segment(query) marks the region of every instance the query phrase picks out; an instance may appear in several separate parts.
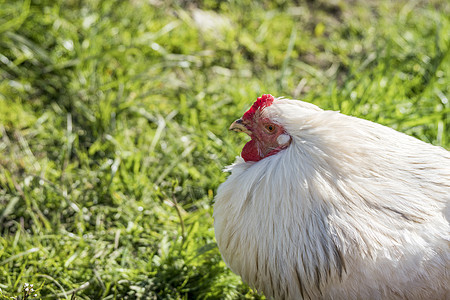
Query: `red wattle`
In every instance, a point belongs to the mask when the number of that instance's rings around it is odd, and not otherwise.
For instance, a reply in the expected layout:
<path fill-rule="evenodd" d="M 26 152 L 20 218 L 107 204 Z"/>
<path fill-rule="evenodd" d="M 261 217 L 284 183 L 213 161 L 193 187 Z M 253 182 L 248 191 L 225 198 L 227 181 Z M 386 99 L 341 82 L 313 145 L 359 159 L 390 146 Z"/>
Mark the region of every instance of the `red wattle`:
<path fill-rule="evenodd" d="M 246 162 L 251 161 L 258 161 L 262 159 L 263 158 L 259 155 L 257 147 L 255 142 L 253 139 L 248 142 L 245 145 L 242 150 L 241 155 L 242 157 Z"/>

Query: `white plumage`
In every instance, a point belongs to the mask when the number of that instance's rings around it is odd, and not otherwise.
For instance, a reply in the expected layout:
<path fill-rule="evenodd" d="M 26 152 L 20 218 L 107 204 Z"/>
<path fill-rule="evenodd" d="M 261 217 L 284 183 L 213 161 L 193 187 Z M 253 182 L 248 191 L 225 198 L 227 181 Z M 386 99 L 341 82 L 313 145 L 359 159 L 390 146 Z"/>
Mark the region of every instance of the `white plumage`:
<path fill-rule="evenodd" d="M 279 99 L 256 108 L 255 117 L 275 124 L 284 130 L 277 140 L 282 147 L 272 155 L 265 155 L 259 145 L 258 150 L 261 160 L 245 162 L 240 156 L 227 170 L 231 175 L 219 188 L 215 201 L 214 211 L 216 239 L 223 258 L 229 267 L 251 286 L 272 299 L 449 299 L 449 248 L 450 152 L 378 124 L 331 111 L 325 111 L 311 104 L 296 100 Z M 261 141 L 246 130 L 256 141 Z M 289 142 L 283 134 L 291 138 Z"/>

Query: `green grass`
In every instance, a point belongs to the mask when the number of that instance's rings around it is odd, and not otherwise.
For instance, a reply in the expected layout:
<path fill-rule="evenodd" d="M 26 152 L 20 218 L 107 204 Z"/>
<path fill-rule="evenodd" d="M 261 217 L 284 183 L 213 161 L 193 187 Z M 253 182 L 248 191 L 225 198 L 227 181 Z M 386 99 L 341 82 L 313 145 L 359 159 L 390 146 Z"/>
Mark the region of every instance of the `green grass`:
<path fill-rule="evenodd" d="M 215 245 L 212 214 L 213 199 L 218 186 L 227 176 L 220 171 L 241 151 L 245 137 L 228 133 L 227 128 L 262 93 L 301 99 L 321 106 L 378 122 L 436 145 L 450 148 L 450 5 L 445 1 L 280 1 L 154 1 L 0 0 L 0 278 L 1 300 L 21 295 L 25 282 L 38 287 L 38 298 L 53 299 L 101 299 L 261 299 L 226 268 Z"/>

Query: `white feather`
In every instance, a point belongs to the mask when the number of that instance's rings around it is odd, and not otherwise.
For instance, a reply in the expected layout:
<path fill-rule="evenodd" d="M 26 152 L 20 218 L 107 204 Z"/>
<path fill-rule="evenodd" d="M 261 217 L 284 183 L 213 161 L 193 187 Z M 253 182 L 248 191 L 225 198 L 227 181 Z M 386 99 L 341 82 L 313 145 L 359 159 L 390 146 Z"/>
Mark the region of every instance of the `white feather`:
<path fill-rule="evenodd" d="M 448 151 L 428 144 L 379 124 L 329 111 L 324 111 L 309 103 L 284 99 L 276 101 L 263 111 L 264 116 L 283 126 L 292 139 L 288 148 L 257 162 L 245 162 L 240 158 L 226 170 L 232 173 L 219 188 L 214 209 L 216 239 L 223 258 L 229 267 L 246 282 L 270 298 L 283 299 L 448 299 L 449 271 L 449 249 L 450 155 Z"/>

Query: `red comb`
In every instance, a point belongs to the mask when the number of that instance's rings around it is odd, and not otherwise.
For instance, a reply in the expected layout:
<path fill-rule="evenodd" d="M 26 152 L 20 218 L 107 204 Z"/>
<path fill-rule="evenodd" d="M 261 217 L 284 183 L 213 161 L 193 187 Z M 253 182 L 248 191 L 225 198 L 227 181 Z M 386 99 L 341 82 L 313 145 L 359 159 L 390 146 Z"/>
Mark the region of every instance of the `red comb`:
<path fill-rule="evenodd" d="M 272 105 L 273 101 L 275 100 L 273 96 L 269 94 L 263 94 L 261 97 L 257 98 L 257 101 L 255 101 L 249 110 L 243 115 L 243 119 L 252 119 L 255 113 L 258 109 L 262 109 L 271 105 Z"/>

